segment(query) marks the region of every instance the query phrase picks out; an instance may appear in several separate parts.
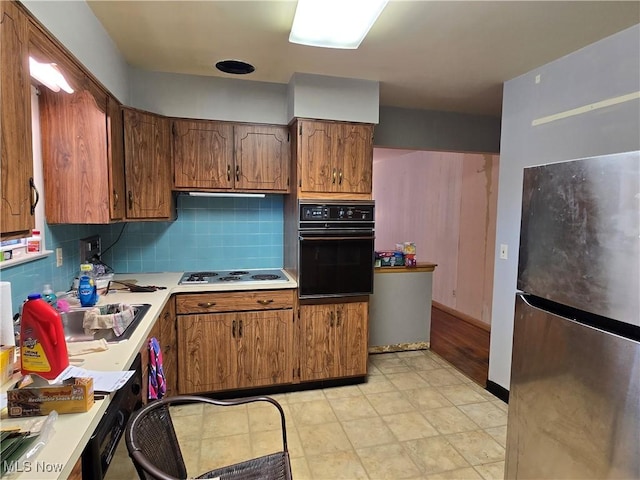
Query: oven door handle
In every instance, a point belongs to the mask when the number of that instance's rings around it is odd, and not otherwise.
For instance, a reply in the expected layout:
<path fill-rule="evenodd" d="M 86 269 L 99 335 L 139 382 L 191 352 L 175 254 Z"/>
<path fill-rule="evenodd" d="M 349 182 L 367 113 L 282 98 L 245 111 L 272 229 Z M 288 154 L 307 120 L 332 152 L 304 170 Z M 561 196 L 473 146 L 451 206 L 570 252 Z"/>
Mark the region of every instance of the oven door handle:
<path fill-rule="evenodd" d="M 311 236 L 313 237 L 299 235 L 299 241 L 328 241 L 335 240 L 339 241 L 350 240 L 374 240 L 376 236 L 370 235 L 372 236 Z"/>

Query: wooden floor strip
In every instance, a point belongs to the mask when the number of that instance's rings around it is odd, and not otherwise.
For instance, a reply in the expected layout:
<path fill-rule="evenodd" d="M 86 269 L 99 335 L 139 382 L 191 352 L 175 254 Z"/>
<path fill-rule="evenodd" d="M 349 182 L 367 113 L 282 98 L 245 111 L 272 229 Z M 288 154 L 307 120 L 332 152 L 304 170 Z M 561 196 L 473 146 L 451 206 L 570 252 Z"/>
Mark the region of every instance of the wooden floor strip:
<path fill-rule="evenodd" d="M 480 385 L 486 387 L 488 375 L 490 332 L 490 326 L 474 318 L 434 301 L 432 307 L 430 342 L 430 349 L 444 358 Z"/>

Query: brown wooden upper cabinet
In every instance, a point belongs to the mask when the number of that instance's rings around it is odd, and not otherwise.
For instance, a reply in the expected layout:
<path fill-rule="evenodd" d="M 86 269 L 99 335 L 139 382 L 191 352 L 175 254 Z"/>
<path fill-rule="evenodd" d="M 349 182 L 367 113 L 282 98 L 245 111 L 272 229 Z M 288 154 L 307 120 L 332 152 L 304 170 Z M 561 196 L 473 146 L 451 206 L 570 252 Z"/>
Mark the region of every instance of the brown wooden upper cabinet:
<path fill-rule="evenodd" d="M 308 196 L 317 197 L 317 194 L 339 194 L 357 197 L 370 197 L 372 189 L 373 125 L 341 122 L 299 119 L 293 124 L 298 136 L 296 150 L 296 158 L 298 173 L 298 191 L 301 198 Z"/>
<path fill-rule="evenodd" d="M 172 128 L 173 148 L 174 188 L 178 190 L 272 192 L 283 193 L 289 192 L 290 173 L 290 153 L 288 129 L 283 126 L 248 124 L 236 124 L 218 121 L 174 119 Z"/>
<path fill-rule="evenodd" d="M 122 116 L 120 104 L 95 82 L 73 58 L 34 24 L 30 22 L 29 35 L 29 54 L 37 61 L 43 63 L 55 63 L 73 90 L 72 94 L 61 90 L 56 92 L 43 85 L 39 87 L 39 102 L 45 194 L 45 206 L 47 222 L 51 224 L 94 224 L 125 220 L 124 170 Z"/>
<path fill-rule="evenodd" d="M 147 220 L 171 220 L 175 218 L 174 197 L 171 190 L 171 162 L 170 155 L 171 149 L 170 122 L 169 118 L 126 107 L 124 107 L 124 147 L 126 190 L 126 215 L 128 219 Z"/>
<path fill-rule="evenodd" d="M 0 162 L 0 197 L 1 201 L 0 232 L 4 236 L 22 236 L 36 226 L 34 212 L 37 195 L 33 181 L 33 159 L 31 133 L 31 87 L 30 80 L 27 17 L 14 2 L 2 1 L 0 7 L 0 126 L 1 133 L 0 144 L 1 149 Z"/>

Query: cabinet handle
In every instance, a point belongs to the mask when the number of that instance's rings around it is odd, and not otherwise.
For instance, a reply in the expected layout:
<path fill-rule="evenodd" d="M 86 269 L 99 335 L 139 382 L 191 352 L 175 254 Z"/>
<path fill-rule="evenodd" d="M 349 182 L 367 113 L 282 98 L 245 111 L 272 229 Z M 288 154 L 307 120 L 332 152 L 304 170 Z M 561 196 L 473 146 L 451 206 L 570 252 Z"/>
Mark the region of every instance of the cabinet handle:
<path fill-rule="evenodd" d="M 119 196 L 118 194 L 114 189 L 113 193 L 114 199 L 114 208 L 118 206 L 119 200 Z"/>
<path fill-rule="evenodd" d="M 274 302 L 274 300 L 272 299 L 259 299 L 261 300 L 257 300 L 257 303 L 264 306 L 268 305 Z"/>
<path fill-rule="evenodd" d="M 227 168 L 227 181 L 230 182 L 231 178 L 231 167 L 228 163 Z"/>
<path fill-rule="evenodd" d="M 237 164 L 235 170 L 236 182 L 239 182 L 240 178 L 240 168 Z"/>
<path fill-rule="evenodd" d="M 235 338 L 236 336 L 236 320 L 233 320 L 232 323 L 232 337 Z"/>
<path fill-rule="evenodd" d="M 342 315 L 342 311 L 340 310 L 339 309 L 337 313 L 337 317 L 336 326 L 338 326 L 339 328 L 340 324 Z"/>
<path fill-rule="evenodd" d="M 131 190 L 129 190 L 128 193 L 128 207 L 130 211 L 133 207 L 133 195 Z"/>
<path fill-rule="evenodd" d="M 214 302 L 201 302 L 197 304 L 197 305 L 202 308 L 208 308 L 216 305 L 216 303 Z"/>
<path fill-rule="evenodd" d="M 343 175 L 343 173 L 341 169 L 339 172 L 339 179 L 338 184 L 341 185 L 342 185 Z"/>
<path fill-rule="evenodd" d="M 332 172 L 332 184 L 335 184 L 336 182 L 336 178 L 337 172 L 335 168 L 334 168 Z"/>
<path fill-rule="evenodd" d="M 243 320 L 239 320 L 239 337 L 242 337 L 243 333 L 242 331 L 243 329 Z"/>
<path fill-rule="evenodd" d="M 332 310 L 329 315 L 330 319 L 330 326 L 333 327 L 334 325 L 334 313 Z"/>
<path fill-rule="evenodd" d="M 32 176 L 29 180 L 29 184 L 31 191 L 31 195 L 32 201 L 30 207 L 30 214 L 33 216 L 35 213 L 35 209 L 39 201 L 39 193 L 35 185 L 33 177 Z"/>

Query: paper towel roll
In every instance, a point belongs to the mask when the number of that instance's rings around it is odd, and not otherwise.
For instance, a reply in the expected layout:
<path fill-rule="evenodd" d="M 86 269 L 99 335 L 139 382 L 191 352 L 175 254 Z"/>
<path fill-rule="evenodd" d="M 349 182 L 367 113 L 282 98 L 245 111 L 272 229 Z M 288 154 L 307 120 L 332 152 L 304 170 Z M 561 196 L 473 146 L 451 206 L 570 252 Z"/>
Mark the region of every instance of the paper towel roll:
<path fill-rule="evenodd" d="M 0 342 L 4 345 L 8 345 L 12 346 L 15 345 L 15 340 L 13 324 L 13 315 L 11 295 L 11 282 L 0 281 Z"/>

